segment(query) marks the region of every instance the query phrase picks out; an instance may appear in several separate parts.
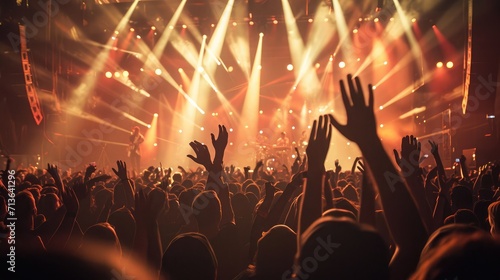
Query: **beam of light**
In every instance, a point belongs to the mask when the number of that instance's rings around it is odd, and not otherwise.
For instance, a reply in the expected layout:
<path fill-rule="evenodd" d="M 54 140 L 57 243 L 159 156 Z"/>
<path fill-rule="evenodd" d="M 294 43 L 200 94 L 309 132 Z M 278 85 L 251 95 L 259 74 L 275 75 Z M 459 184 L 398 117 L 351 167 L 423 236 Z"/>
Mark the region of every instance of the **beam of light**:
<path fill-rule="evenodd" d="M 408 40 L 415 60 L 416 68 L 415 70 L 420 73 L 419 80 L 414 83 L 418 87 L 424 84 L 425 80 L 423 77 L 426 69 L 425 68 L 424 62 L 422 58 L 422 52 L 418 43 L 413 33 L 409 22 L 398 0 L 393 0 L 395 6 L 400 19 L 401 24 Z"/>
<path fill-rule="evenodd" d="M 386 61 L 387 59 L 386 48 L 380 40 L 375 40 L 373 44 L 373 47 L 371 52 L 359 67 L 355 73 L 354 76 L 358 76 L 370 65 L 379 60 Z"/>
<path fill-rule="evenodd" d="M 439 29 L 437 25 L 434 25 L 432 28 L 442 50 L 446 57 L 454 57 L 456 51 L 454 47 L 442 33 Z"/>
<path fill-rule="evenodd" d="M 196 68 L 198 71 L 202 65 L 203 67 L 203 71 L 207 76 L 202 75 L 207 82 L 208 83 L 198 83 L 195 87 L 194 84 L 194 79 L 192 79 L 194 89 L 194 86 L 197 90 L 196 99 L 193 94 L 192 96 L 195 101 L 203 107 L 207 105 L 210 94 L 210 90 L 211 88 L 215 90 L 217 88 L 214 82 L 215 71 L 217 67 L 217 62 L 213 59 L 211 54 L 216 57 L 220 56 L 223 44 L 224 44 L 226 32 L 228 27 L 234 2 L 234 0 L 229 0 L 226 5 L 217 24 L 209 42 L 206 45 L 207 50 L 200 63 L 199 61 Z M 202 40 L 206 40 L 206 36 L 204 35 Z M 209 77 L 211 82 L 206 78 Z"/>
<path fill-rule="evenodd" d="M 401 59 L 400 58 L 396 64 L 397 65 L 392 66 L 390 70 L 387 72 L 385 76 L 381 78 L 378 82 L 374 84 L 375 87 L 379 87 L 380 85 L 386 81 L 395 74 L 402 70 L 402 69 L 413 61 L 413 55 L 410 53 L 406 53 Z"/>
<path fill-rule="evenodd" d="M 193 43 L 185 38 L 175 31 L 172 34 L 172 39 L 170 40 L 171 44 L 184 59 L 195 69 L 196 69 L 197 62 L 198 58 L 198 52 L 195 47 Z"/>
<path fill-rule="evenodd" d="M 207 52 L 216 57 L 219 57 L 221 52 L 227 30 L 227 26 L 229 25 L 232 9 L 234 4 L 234 0 L 229 0 L 226 5 L 218 22 L 210 41 L 207 46 Z M 205 66 L 207 73 L 212 76 L 212 74 L 216 66 L 215 60 L 210 59 L 210 56 L 205 56 L 203 63 Z"/>
<path fill-rule="evenodd" d="M 410 117 L 425 111 L 427 107 L 423 106 L 422 107 L 418 107 L 411 110 L 403 114 L 398 117 L 401 120 Z"/>
<path fill-rule="evenodd" d="M 155 58 L 160 58 L 163 54 L 165 48 L 170 38 L 173 29 L 169 28 L 169 26 L 174 26 L 176 25 L 183 10 L 188 0 L 182 0 L 171 18 L 162 34 L 156 43 L 155 47 L 153 48 L 152 52 L 149 52 L 147 60 L 145 66 L 149 67 L 152 61 L 154 55 Z"/>
<path fill-rule="evenodd" d="M 142 125 L 146 127 L 148 127 L 151 125 L 135 117 L 128 113 L 124 112 L 120 113 L 126 118 L 137 123 Z"/>
<path fill-rule="evenodd" d="M 322 75 L 321 80 L 321 88 L 327 91 L 328 93 L 328 100 L 335 100 L 334 85 L 334 81 L 332 73 L 333 73 L 333 62 L 332 60 L 328 60 L 328 62 Z"/>
<path fill-rule="evenodd" d="M 158 149 L 155 145 L 156 142 L 157 144 L 158 120 L 158 115 L 153 115 L 153 118 L 150 125 L 149 129 L 147 129 L 144 135 L 144 142 L 141 149 L 144 158 L 151 159 L 156 158 L 157 153 Z"/>
<path fill-rule="evenodd" d="M 414 92 L 414 85 L 409 85 L 399 93 L 384 104 L 379 107 L 386 109 L 389 105 L 396 103 L 398 101 L 399 101 L 410 94 Z M 432 73 L 426 73 L 424 77 L 423 78 L 424 81 L 429 79 L 432 75 L 434 73 L 430 72 Z"/>
<path fill-rule="evenodd" d="M 292 62 L 293 65 L 297 66 L 301 65 L 301 59 L 304 52 L 304 43 L 301 36 L 292 10 L 290 4 L 288 0 L 281 0 L 282 4 L 285 22 L 286 29 L 288 34 L 288 41 Z M 294 70 L 296 78 L 298 77 L 299 70 Z M 296 69 L 300 69 L 302 67 L 296 67 Z"/>
<path fill-rule="evenodd" d="M 238 132 L 238 138 L 240 142 L 244 142 L 249 141 L 248 137 L 253 138 L 257 134 L 258 116 L 260 93 L 260 83 L 262 55 L 263 33 L 260 34 L 258 43 L 257 47 L 254 61 L 243 106 L 242 111 L 241 126 L 245 126 L 245 129 L 240 129 Z"/>
<path fill-rule="evenodd" d="M 295 90 L 298 86 L 303 84 L 305 86 L 301 86 L 301 92 L 309 95 L 310 94 L 318 92 L 319 86 L 319 82 L 314 69 L 312 66 L 313 56 L 313 47 L 305 49 L 304 43 L 297 25 L 296 20 L 288 0 L 281 0 L 282 4 L 286 28 L 288 35 L 288 42 L 293 65 L 297 67 L 294 68 L 295 81 L 291 90 Z M 318 49 L 314 49 L 314 55 L 317 56 Z"/>
<path fill-rule="evenodd" d="M 93 115 L 91 115 L 87 113 L 80 110 L 70 109 L 63 109 L 63 112 L 67 113 L 69 115 L 94 122 L 105 126 L 111 128 L 127 133 L 131 132 L 127 129 L 124 129 L 109 122 L 105 121 L 104 120 Z M 64 105 L 63 108 L 65 108 Z"/>
<path fill-rule="evenodd" d="M 238 61 L 238 65 L 242 70 L 247 80 L 250 78 L 251 65 L 250 50 L 250 46 L 248 34 L 249 34 L 249 29 L 248 25 L 244 24 L 239 26 L 237 30 L 233 30 L 226 35 L 226 39 L 229 49 L 236 61 Z M 233 9 L 233 18 L 245 18 L 248 14 L 248 10 L 247 5 L 236 5 Z M 228 71 L 227 67 L 225 71 Z"/>
<path fill-rule="evenodd" d="M 54 133 L 55 136 L 65 137 L 67 138 L 83 140 L 88 140 L 92 142 L 107 144 L 115 145 L 120 146 L 128 146 L 128 144 L 120 142 L 111 141 L 103 140 L 96 138 L 90 138 L 77 136 L 71 135 L 66 135 L 59 133 Z M 125 131 L 128 133 L 129 133 L 129 131 Z"/>
<path fill-rule="evenodd" d="M 97 77 L 94 73 L 98 73 L 102 72 L 102 70 L 107 60 L 110 50 L 110 48 L 105 48 L 99 52 L 93 61 L 91 68 L 88 73 L 80 84 L 73 92 L 71 99 L 68 104 L 69 108 L 77 109 L 83 105 L 85 100 L 88 98 L 88 94 L 93 88 L 95 84 Z M 126 13 L 120 21 L 115 29 L 115 33 L 124 30 L 133 12 L 137 6 L 140 0 L 134 0 L 134 1 Z M 115 40 L 110 39 L 107 40 L 106 46 L 110 46 L 114 44 Z"/>
<path fill-rule="evenodd" d="M 194 101 L 196 100 L 192 98 L 180 87 L 172 76 L 165 68 L 160 62 L 156 56 L 149 56 L 150 60 L 154 67 L 159 70 L 157 74 L 161 74 L 159 76 L 176 89 L 183 97 L 187 99 L 189 103 L 193 105 L 201 114 L 205 114 L 204 110 Z M 138 43 L 139 48 L 145 53 L 150 53 L 149 47 L 142 41 Z M 145 91 L 139 88 L 138 92 L 146 96 L 150 94 Z M 145 62 L 144 58 L 142 62 Z"/>
<path fill-rule="evenodd" d="M 186 88 L 189 93 L 189 91 L 191 85 L 191 81 L 190 79 L 182 68 L 179 68 L 178 72 L 179 72 L 182 81 L 183 87 L 184 88 Z"/>
<path fill-rule="evenodd" d="M 323 21 L 324 18 L 328 17 L 330 12 L 330 8 L 326 5 L 320 5 L 317 9 L 314 20 L 312 24 L 312 28 L 308 35 L 308 37 L 306 49 L 306 53 L 308 53 L 310 61 L 304 61 L 301 65 L 311 65 L 313 61 L 317 59 L 320 54 L 328 44 L 336 33 L 336 29 L 334 24 L 325 24 Z"/>
<path fill-rule="evenodd" d="M 345 19 L 344 14 L 340 5 L 339 0 L 333 0 L 333 6 L 336 23 L 339 34 L 340 40 L 342 42 L 341 47 L 342 52 L 345 57 L 354 57 L 352 54 L 352 49 L 353 51 L 352 45 L 351 38 L 350 40 L 351 33 L 348 27 Z"/>

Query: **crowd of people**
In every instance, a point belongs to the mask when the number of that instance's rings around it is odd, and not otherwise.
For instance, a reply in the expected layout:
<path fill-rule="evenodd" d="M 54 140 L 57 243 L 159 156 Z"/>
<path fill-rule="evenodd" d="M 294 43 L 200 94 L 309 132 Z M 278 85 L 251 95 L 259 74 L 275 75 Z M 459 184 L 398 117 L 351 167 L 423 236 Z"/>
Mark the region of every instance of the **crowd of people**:
<path fill-rule="evenodd" d="M 372 86 L 363 87 L 359 79 L 348 75 L 346 81 L 340 81 L 341 93 L 347 116 L 346 124 L 339 123 L 334 115 L 323 115 L 313 122 L 304 159 L 297 157 L 288 170 L 286 180 L 278 180 L 264 170 L 260 161 L 252 170 L 247 166 L 240 172 L 225 166 L 224 155 L 228 140 L 226 128 L 220 124 L 217 136 L 212 133 L 213 156 L 206 144 L 195 141 L 189 143 L 194 153 L 187 156 L 201 166 L 195 171 L 165 169 L 151 167 L 136 175 L 130 173 L 125 162 L 118 160 L 110 173 L 92 164 L 80 172 L 70 173 L 49 164 L 45 170 L 30 168 L 10 174 L 10 160 L 2 174 L 0 190 L 0 251 L 3 265 L 8 266 L 12 249 L 11 241 L 15 240 L 15 272 L 3 267 L 1 279 L 98 279 L 130 279 L 207 280 L 250 279 L 254 280 L 293 279 L 500 279 L 500 218 L 499 163 L 489 163 L 476 170 L 467 170 L 466 159 L 462 156 L 458 173 L 447 173 L 439 156 L 439 142 L 420 143 L 414 136 L 403 136 L 400 151 L 394 151 L 395 161 L 386 153 L 377 133 Z M 358 145 L 362 155 L 355 160 L 350 170 L 344 170 L 337 160 L 334 170 L 326 170 L 324 162 L 329 151 L 333 128 Z M 419 167 L 421 145 L 430 145 L 436 166 L 431 169 Z M 15 231 L 8 224 L 15 208 Z M 10 179 L 15 180 L 15 189 L 8 188 Z M 12 210 L 8 202 L 13 197 L 16 203 Z"/>

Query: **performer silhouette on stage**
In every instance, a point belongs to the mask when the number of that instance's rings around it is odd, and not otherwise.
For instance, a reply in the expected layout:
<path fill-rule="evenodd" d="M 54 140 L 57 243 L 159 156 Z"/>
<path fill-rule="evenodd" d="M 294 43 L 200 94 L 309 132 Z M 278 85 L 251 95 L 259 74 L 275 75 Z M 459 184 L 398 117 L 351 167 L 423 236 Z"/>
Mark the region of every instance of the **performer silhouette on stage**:
<path fill-rule="evenodd" d="M 132 165 L 132 169 L 139 172 L 141 155 L 140 152 L 140 144 L 144 142 L 144 138 L 140 131 L 139 127 L 135 126 L 132 130 L 129 140 L 128 158 L 129 157 L 130 158 Z"/>

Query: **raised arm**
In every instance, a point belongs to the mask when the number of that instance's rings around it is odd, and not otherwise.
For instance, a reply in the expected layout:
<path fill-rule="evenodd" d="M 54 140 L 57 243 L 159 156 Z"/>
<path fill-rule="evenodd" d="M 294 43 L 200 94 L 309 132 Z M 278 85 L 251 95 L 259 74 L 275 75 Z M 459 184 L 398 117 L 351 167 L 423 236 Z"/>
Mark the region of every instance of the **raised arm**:
<path fill-rule="evenodd" d="M 353 80 L 351 75 L 348 75 L 347 80 L 350 93 L 350 97 L 348 96 L 344 81 L 340 81 L 341 94 L 347 116 L 347 124 L 343 125 L 330 115 L 332 123 L 343 135 L 352 141 L 357 143 L 362 153 L 371 176 L 378 189 L 389 229 L 397 246 L 397 250 L 391 262 L 391 276 L 395 279 L 405 279 L 413 272 L 417 265 L 421 251 L 427 239 L 427 233 L 416 206 L 404 181 L 386 153 L 376 131 L 376 122 L 373 108 L 374 102 L 372 85 L 368 85 L 369 101 L 366 105 L 361 82 L 357 77 Z"/>
<path fill-rule="evenodd" d="M 436 142 L 430 140 L 428 141 L 431 147 L 431 153 L 433 156 L 434 157 L 437 168 L 438 168 L 437 173 L 439 177 L 444 176 L 445 176 L 446 173 L 445 172 L 444 166 L 441 159 L 439 154 L 438 145 Z"/>
<path fill-rule="evenodd" d="M 416 137 L 407 135 L 401 139 L 401 158 L 396 149 L 393 150 L 396 161 L 400 168 L 401 172 L 409 187 L 410 192 L 414 199 L 427 229 L 427 232 L 430 233 L 434 231 L 433 217 L 431 208 L 427 202 L 421 170 L 419 166 L 420 158 L 421 146 Z"/>
<path fill-rule="evenodd" d="M 375 205 L 375 194 L 374 187 L 368 174 L 362 162 L 358 160 L 357 163 L 359 164 L 358 169 L 362 174 L 361 200 L 360 207 L 359 218 L 359 222 L 370 225 L 376 229 Z"/>
<path fill-rule="evenodd" d="M 307 178 L 304 182 L 304 192 L 299 214 L 298 238 L 315 220 L 321 217 L 323 211 L 322 206 L 322 190 L 325 183 L 325 168 L 324 163 L 329 149 L 332 132 L 331 124 L 327 115 L 325 115 L 314 121 L 306 151 L 308 162 Z"/>
<path fill-rule="evenodd" d="M 197 163 L 203 165 L 208 172 L 208 177 L 206 185 L 206 190 L 214 190 L 217 194 L 221 202 L 222 216 L 221 225 L 234 222 L 234 214 L 230 200 L 228 187 L 222 182 L 221 177 L 223 172 L 222 167 L 224 151 L 227 145 L 228 139 L 228 134 L 226 128 L 223 126 L 219 125 L 219 133 L 217 138 L 211 133 L 212 143 L 215 149 L 215 155 L 214 160 L 212 163 L 210 153 L 207 146 L 197 141 L 190 142 L 190 145 L 193 149 L 197 157 L 190 155 L 187 156 Z"/>
<path fill-rule="evenodd" d="M 126 163 L 123 161 L 119 160 L 115 163 L 117 163 L 117 169 L 112 168 L 113 172 L 116 174 L 120 181 L 117 183 L 123 185 L 124 193 L 126 201 L 124 206 L 128 208 L 128 209 L 132 209 L 133 208 L 135 203 L 134 192 L 133 186 L 130 179 L 128 178 L 127 167 Z"/>

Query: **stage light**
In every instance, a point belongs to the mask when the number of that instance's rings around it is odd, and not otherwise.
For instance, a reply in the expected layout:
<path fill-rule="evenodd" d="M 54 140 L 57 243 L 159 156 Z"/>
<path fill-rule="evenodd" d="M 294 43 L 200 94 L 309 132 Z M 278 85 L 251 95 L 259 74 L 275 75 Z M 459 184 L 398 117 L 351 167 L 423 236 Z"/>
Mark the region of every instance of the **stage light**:
<path fill-rule="evenodd" d="M 263 134 L 263 130 L 261 130 L 260 129 L 259 134 Z"/>
<path fill-rule="evenodd" d="M 347 142 L 348 147 L 350 144 L 350 142 Z"/>
<path fill-rule="evenodd" d="M 155 26 L 151 26 L 151 28 L 153 31 L 157 29 L 156 28 Z"/>
<path fill-rule="evenodd" d="M 141 36 L 139 35 L 136 36 L 137 39 L 141 39 Z"/>
<path fill-rule="evenodd" d="M 105 77 L 108 78 L 112 78 L 113 74 L 111 72 L 107 71 L 105 74 Z"/>
<path fill-rule="evenodd" d="M 316 63 L 315 66 L 316 69 L 320 68 L 320 63 Z"/>
<path fill-rule="evenodd" d="M 311 114 L 312 112 L 312 110 L 308 110 L 308 113 Z"/>
<path fill-rule="evenodd" d="M 361 18 L 358 18 L 358 21 L 361 22 L 363 21 L 363 18 L 359 17 Z"/>
<path fill-rule="evenodd" d="M 386 65 L 389 63 L 386 61 L 384 61 L 383 64 Z"/>
<path fill-rule="evenodd" d="M 295 130 L 295 126 L 292 126 L 291 129 L 294 130 Z"/>
<path fill-rule="evenodd" d="M 159 144 L 155 143 L 153 145 L 154 147 L 158 147 L 156 146 Z"/>
<path fill-rule="evenodd" d="M 281 128 L 281 124 L 279 124 L 278 123 L 277 128 Z"/>
<path fill-rule="evenodd" d="M 353 29 L 353 31 L 351 31 L 355 34 L 358 33 L 358 29 Z"/>
<path fill-rule="evenodd" d="M 375 90 L 376 88 L 376 86 L 374 84 L 372 87 L 372 90 Z"/>
<path fill-rule="evenodd" d="M 148 123 L 147 128 L 151 128 L 151 124 L 149 124 Z"/>
<path fill-rule="evenodd" d="M 232 146 L 233 146 L 233 142 L 230 142 L 229 145 Z"/>
<path fill-rule="evenodd" d="M 379 18 L 378 17 L 374 19 L 374 22 L 379 22 Z"/>
<path fill-rule="evenodd" d="M 273 24 L 277 25 L 278 24 L 278 20 L 274 19 L 276 20 L 273 20 Z"/>
<path fill-rule="evenodd" d="M 249 21 L 249 25 L 253 26 L 254 24 L 254 22 L 253 21 Z"/>
<path fill-rule="evenodd" d="M 200 127 L 200 130 L 203 131 L 204 131 L 204 127 Z"/>
<path fill-rule="evenodd" d="M 171 25 L 167 27 L 170 29 L 173 30 L 174 28 L 175 27 Z"/>
<path fill-rule="evenodd" d="M 115 72 L 114 75 L 117 79 L 118 78 L 122 75 L 118 72 Z"/>
<path fill-rule="evenodd" d="M 228 72 L 231 72 L 235 69 L 231 66 L 229 66 L 227 69 Z"/>
<path fill-rule="evenodd" d="M 122 75 L 124 75 L 122 76 L 126 78 L 129 77 L 129 72 L 125 70 L 126 71 L 123 71 Z"/>
<path fill-rule="evenodd" d="M 383 110 L 385 108 L 382 106 L 383 105 L 379 106 L 379 110 Z"/>
<path fill-rule="evenodd" d="M 293 112 L 292 108 L 291 110 L 290 108 L 289 113 L 292 114 Z"/>
<path fill-rule="evenodd" d="M 259 70 L 263 69 L 262 68 L 262 65 L 258 65 L 257 68 Z"/>
<path fill-rule="evenodd" d="M 261 110 L 260 109 L 259 114 L 263 114 L 263 110 Z"/>
<path fill-rule="evenodd" d="M 185 71 L 181 68 L 178 68 L 178 72 L 181 73 Z"/>
<path fill-rule="evenodd" d="M 250 127 L 247 125 L 245 125 L 245 129 L 248 129 Z"/>
<path fill-rule="evenodd" d="M 130 28 L 130 32 L 134 32 L 136 30 L 134 28 Z"/>
<path fill-rule="evenodd" d="M 259 36 L 262 37 L 264 36 L 264 33 L 260 32 L 262 33 L 259 33 Z M 239 64 L 239 63 L 238 62 L 238 64 Z"/>
<path fill-rule="evenodd" d="M 287 66 L 287 70 L 290 71 L 292 71 L 294 67 L 293 66 L 292 64 L 288 64 Z"/>
<path fill-rule="evenodd" d="M 155 70 L 155 74 L 159 76 L 160 75 L 162 74 L 162 70 L 158 68 Z"/>
<path fill-rule="evenodd" d="M 390 21 L 393 22 L 394 20 L 393 16 L 392 18 L 391 16 Z"/>
<path fill-rule="evenodd" d="M 379 127 L 382 128 L 384 127 L 384 124 L 380 124 Z"/>
<path fill-rule="evenodd" d="M 446 63 L 446 67 L 448 68 L 452 68 L 454 66 L 453 62 L 449 61 Z"/>
<path fill-rule="evenodd" d="M 333 60 L 333 56 L 331 55 L 329 59 L 330 62 L 334 61 Z"/>
<path fill-rule="evenodd" d="M 312 17 L 311 19 L 310 17 L 308 20 L 309 23 L 312 23 L 313 21 Z"/>
<path fill-rule="evenodd" d="M 360 58 L 357 58 L 357 62 L 361 61 L 360 60 Z"/>
<path fill-rule="evenodd" d="M 144 68 L 141 67 L 140 70 L 142 73 L 144 70 Z"/>
<path fill-rule="evenodd" d="M 237 26 L 237 22 L 233 22 L 232 24 L 233 26 Z"/>
<path fill-rule="evenodd" d="M 436 67 L 438 68 L 442 68 L 443 66 L 443 62 L 440 61 L 436 63 Z"/>
<path fill-rule="evenodd" d="M 416 21 L 416 18 L 412 18 L 411 21 L 413 23 L 417 22 Z"/>
<path fill-rule="evenodd" d="M 183 132 L 181 128 L 178 132 L 181 133 Z"/>
<path fill-rule="evenodd" d="M 116 37 L 114 36 L 111 37 L 112 40 L 116 40 Z"/>
<path fill-rule="evenodd" d="M 182 26 L 183 29 L 186 29 L 187 27 L 186 23 L 185 25 L 184 23 Z"/>
<path fill-rule="evenodd" d="M 233 132 L 234 131 L 232 127 L 231 129 L 230 127 L 229 132 Z"/>
<path fill-rule="evenodd" d="M 158 113 L 154 113 L 153 117 L 154 115 L 154 117 L 158 117 Z"/>
<path fill-rule="evenodd" d="M 215 26 L 215 24 L 212 23 L 211 26 L 213 29 Z"/>
<path fill-rule="evenodd" d="M 119 33 L 120 32 L 116 30 L 115 32 L 114 30 L 114 34 L 118 35 Z"/>
<path fill-rule="evenodd" d="M 233 113 L 234 112 L 229 112 L 229 116 L 230 114 L 232 117 Z"/>
<path fill-rule="evenodd" d="M 346 65 L 345 62 L 341 61 L 339 63 L 339 68 L 345 68 Z"/>

